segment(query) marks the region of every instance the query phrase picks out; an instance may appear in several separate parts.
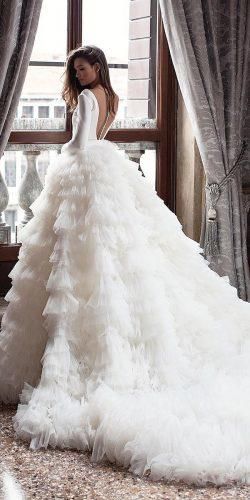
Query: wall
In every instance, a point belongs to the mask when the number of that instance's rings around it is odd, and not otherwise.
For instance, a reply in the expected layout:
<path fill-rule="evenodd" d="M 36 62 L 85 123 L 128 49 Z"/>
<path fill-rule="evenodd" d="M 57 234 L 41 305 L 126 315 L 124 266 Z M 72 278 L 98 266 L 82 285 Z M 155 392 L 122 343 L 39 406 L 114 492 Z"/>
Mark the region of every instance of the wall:
<path fill-rule="evenodd" d="M 201 228 L 202 214 L 204 203 L 204 192 L 205 178 L 202 163 L 197 145 L 193 133 L 192 126 L 180 91 L 179 89 L 178 94 L 177 127 L 177 176 L 176 199 L 176 214 L 182 224 L 185 234 L 199 242 Z"/>

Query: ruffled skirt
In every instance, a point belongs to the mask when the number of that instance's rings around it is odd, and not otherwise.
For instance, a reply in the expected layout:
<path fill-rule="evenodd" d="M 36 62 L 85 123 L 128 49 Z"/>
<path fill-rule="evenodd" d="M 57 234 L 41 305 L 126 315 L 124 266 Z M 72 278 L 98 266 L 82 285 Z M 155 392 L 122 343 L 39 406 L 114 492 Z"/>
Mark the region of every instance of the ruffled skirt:
<path fill-rule="evenodd" d="M 199 484 L 210 482 L 221 484 L 233 480 L 250 484 L 250 305 L 238 299 L 235 289 L 211 270 L 201 255 L 199 245 L 185 236 L 176 217 L 164 204 L 137 170 L 137 165 L 121 156 L 116 146 L 104 140 L 92 142 L 85 151 L 61 154 L 48 170 L 43 191 L 31 206 L 34 216 L 21 232 L 22 244 L 17 263 L 11 272 L 12 287 L 5 297 L 9 304 L 3 318 L 0 339 L 0 401 L 19 403 L 14 420 L 16 435 L 29 441 L 32 449 L 53 446 L 92 450 L 92 461 L 108 460 L 128 468 L 135 474 L 147 474 L 151 479 L 182 480 Z"/>

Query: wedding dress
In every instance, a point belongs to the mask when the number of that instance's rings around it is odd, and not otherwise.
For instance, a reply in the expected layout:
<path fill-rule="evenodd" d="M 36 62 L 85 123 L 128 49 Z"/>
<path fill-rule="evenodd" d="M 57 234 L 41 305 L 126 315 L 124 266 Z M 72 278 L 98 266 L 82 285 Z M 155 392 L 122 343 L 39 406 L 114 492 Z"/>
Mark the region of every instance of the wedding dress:
<path fill-rule="evenodd" d="M 137 165 L 122 156 L 116 146 L 104 139 L 97 141 L 96 130 L 99 112 L 97 99 L 90 90 L 84 89 L 79 96 L 78 105 L 73 114 L 73 137 L 63 146 L 61 155 L 49 165 L 43 191 L 31 206 L 34 216 L 22 230 L 22 245 L 17 263 L 11 272 L 12 287 L 5 297 L 9 303 L 3 318 L 0 342 L 0 401 L 19 403 L 14 420 L 15 435 L 29 441 L 32 449 L 49 446 L 92 451 L 92 461 L 109 460 L 125 467 L 137 475 L 148 475 L 151 479 L 178 480 L 200 484 L 209 482 L 220 484 L 233 480 L 250 484 L 250 306 L 238 298 L 235 288 L 211 270 L 201 255 L 199 245 L 184 235 L 177 219 L 137 170 Z"/>

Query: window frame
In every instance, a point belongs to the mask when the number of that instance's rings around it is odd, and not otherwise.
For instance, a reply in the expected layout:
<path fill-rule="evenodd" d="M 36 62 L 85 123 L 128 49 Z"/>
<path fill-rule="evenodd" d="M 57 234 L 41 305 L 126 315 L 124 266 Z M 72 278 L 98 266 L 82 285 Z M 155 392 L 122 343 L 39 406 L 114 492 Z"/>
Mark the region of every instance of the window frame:
<path fill-rule="evenodd" d="M 157 58 L 156 63 L 157 73 L 156 106 L 157 112 L 156 121 L 156 128 L 110 129 L 106 137 L 109 141 L 121 143 L 142 142 L 147 141 L 156 143 L 156 192 L 163 200 L 166 205 L 175 213 L 176 207 L 176 158 L 177 154 L 176 150 L 177 128 L 177 100 L 178 85 L 169 50 L 166 38 L 158 0 L 157 1 L 158 30 L 157 51 Z M 9 138 L 9 143 L 16 144 L 63 144 L 70 140 L 72 132 L 71 114 L 66 108 L 66 131 L 12 131 Z M 82 45 L 82 0 L 68 0 L 67 7 L 67 52 Z M 0 247 L 0 262 L 2 252 Z M 20 246 L 15 243 L 15 247 Z"/>

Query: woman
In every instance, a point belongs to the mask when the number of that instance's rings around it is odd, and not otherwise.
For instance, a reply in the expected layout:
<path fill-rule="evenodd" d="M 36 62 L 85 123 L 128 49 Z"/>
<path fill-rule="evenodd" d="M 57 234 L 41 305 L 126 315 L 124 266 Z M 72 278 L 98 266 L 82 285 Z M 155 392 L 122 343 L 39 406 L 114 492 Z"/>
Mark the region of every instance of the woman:
<path fill-rule="evenodd" d="M 249 335 L 250 307 L 238 298 L 235 289 L 211 270 L 200 254 L 200 246 L 184 235 L 177 219 L 138 172 L 136 164 L 121 157 L 116 146 L 103 139 L 115 116 L 118 100 L 111 86 L 106 58 L 101 50 L 91 45 L 74 50 L 68 55 L 63 96 L 73 111 L 73 137 L 63 148 L 57 161 L 49 166 L 44 189 L 38 198 L 31 206 L 34 216 L 22 231 L 22 246 L 17 264 L 11 272 L 12 287 L 6 296 L 9 304 L 3 319 L 0 343 L 0 400 L 7 402 L 20 402 L 13 422 L 17 436 L 29 441 L 32 449 L 50 446 L 69 447 L 92 451 L 92 461 L 105 459 L 123 465 L 136 474 L 148 474 L 152 479 L 179 480 L 203 484 L 209 481 L 219 485 L 232 480 L 250 482 L 250 339 Z"/>

